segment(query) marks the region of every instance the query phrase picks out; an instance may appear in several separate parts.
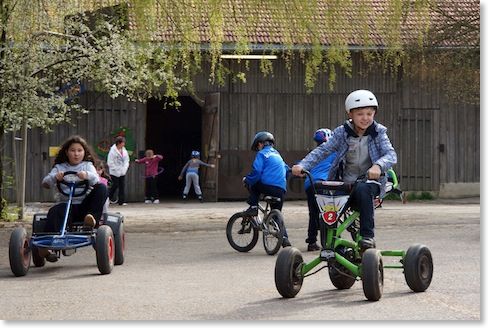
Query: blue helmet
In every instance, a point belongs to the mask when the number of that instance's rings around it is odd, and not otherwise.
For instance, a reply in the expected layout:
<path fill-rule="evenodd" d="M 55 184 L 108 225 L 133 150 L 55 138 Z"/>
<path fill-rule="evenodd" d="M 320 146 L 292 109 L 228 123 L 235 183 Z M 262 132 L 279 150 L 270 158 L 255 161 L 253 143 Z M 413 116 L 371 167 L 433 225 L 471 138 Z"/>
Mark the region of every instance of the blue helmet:
<path fill-rule="evenodd" d="M 199 151 L 193 150 L 191 153 L 191 157 L 194 158 L 198 158 L 200 157 L 200 153 Z"/>
<path fill-rule="evenodd" d="M 258 143 L 262 142 L 263 143 L 267 143 L 273 145 L 275 144 L 275 140 L 273 135 L 269 132 L 265 131 L 261 131 L 256 134 L 254 138 L 251 146 L 251 150 L 256 151 L 258 151 Z"/>
<path fill-rule="evenodd" d="M 324 142 L 326 142 L 333 136 L 333 132 L 329 129 L 325 128 L 321 128 L 316 131 L 313 138 L 318 144 L 320 144 Z"/>

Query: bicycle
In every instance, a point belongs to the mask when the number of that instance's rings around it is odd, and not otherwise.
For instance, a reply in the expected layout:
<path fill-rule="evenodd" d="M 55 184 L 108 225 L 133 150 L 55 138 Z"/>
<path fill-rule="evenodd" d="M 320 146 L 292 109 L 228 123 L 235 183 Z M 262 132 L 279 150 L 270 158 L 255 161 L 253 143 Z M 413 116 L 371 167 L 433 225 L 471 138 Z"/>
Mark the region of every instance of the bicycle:
<path fill-rule="evenodd" d="M 258 203 L 258 216 L 251 216 L 247 215 L 243 212 L 239 212 L 232 215 L 228 221 L 226 229 L 226 233 L 229 244 L 236 250 L 240 252 L 247 252 L 253 249 L 258 242 L 259 231 L 263 232 L 263 243 L 265 250 L 268 255 L 273 255 L 277 253 L 282 245 L 283 239 L 283 216 L 280 210 L 276 209 L 271 209 L 271 205 L 280 202 L 280 198 L 270 196 L 266 196 L 261 200 L 267 203 L 264 208 Z"/>
<path fill-rule="evenodd" d="M 410 246 L 406 252 L 402 250 L 381 250 L 370 248 L 363 251 L 359 245 L 361 237 L 359 233 L 359 211 L 354 210 L 350 207 L 349 196 L 358 181 L 353 184 L 335 181 L 323 181 L 314 183 L 310 171 L 302 171 L 312 183 L 320 215 L 321 249 L 320 256 L 305 264 L 298 248 L 290 247 L 286 248 L 278 255 L 275 267 L 275 285 L 279 293 L 286 298 L 292 298 L 296 296 L 301 288 L 304 278 L 314 274 L 327 267 L 332 284 L 338 289 L 350 289 L 357 280 L 362 280 L 364 296 L 371 301 L 378 301 L 383 294 L 384 268 L 403 269 L 406 282 L 413 292 L 424 292 L 429 286 L 433 276 L 433 262 L 431 252 L 425 245 L 417 244 Z M 398 186 L 398 181 L 393 170 L 387 171 L 391 178 L 388 192 L 402 193 Z M 399 257 L 399 264 L 383 265 L 383 257 Z M 340 237 L 346 230 L 351 233 L 352 241 Z M 311 273 L 309 272 L 323 262 L 327 264 Z M 349 195 L 337 195 L 338 192 L 345 192 Z M 365 179 L 361 182 L 370 182 Z"/>

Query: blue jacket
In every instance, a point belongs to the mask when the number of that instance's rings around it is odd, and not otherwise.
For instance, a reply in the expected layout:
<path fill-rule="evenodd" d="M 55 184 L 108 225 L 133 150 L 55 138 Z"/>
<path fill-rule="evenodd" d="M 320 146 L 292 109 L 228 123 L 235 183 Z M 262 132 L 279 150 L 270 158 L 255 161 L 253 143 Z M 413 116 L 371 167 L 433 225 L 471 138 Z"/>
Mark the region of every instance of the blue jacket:
<path fill-rule="evenodd" d="M 310 172 L 313 178 L 313 182 L 322 180 L 323 181 L 328 180 L 328 176 L 330 168 L 331 167 L 333 162 L 337 156 L 336 153 L 333 153 L 330 155 L 325 159 L 320 162 L 314 167 L 312 169 Z M 306 176 L 304 186 L 306 191 L 311 185 L 310 180 L 310 179 Z"/>
<path fill-rule="evenodd" d="M 335 129 L 333 137 L 326 142 L 320 145 L 308 154 L 299 164 L 305 169 L 309 170 L 333 152 L 337 152 L 337 156 L 332 165 L 329 171 L 328 180 L 340 180 L 342 174 L 341 170 L 343 169 L 348 148 L 347 139 L 356 135 L 347 122 Z M 375 121 L 367 130 L 365 134 L 372 136 L 368 141 L 368 150 L 372 163 L 380 166 L 383 174 L 397 162 L 397 155 L 387 135 L 387 128 Z M 380 197 L 384 197 L 387 178 L 386 174 L 380 178 L 381 186 L 381 190 Z"/>
<path fill-rule="evenodd" d="M 245 183 L 251 186 L 260 181 L 263 184 L 279 187 L 286 192 L 286 181 L 287 173 L 290 169 L 284 161 L 278 151 L 273 148 L 271 145 L 266 146 L 257 153 L 253 163 L 251 172 L 245 177 Z"/>

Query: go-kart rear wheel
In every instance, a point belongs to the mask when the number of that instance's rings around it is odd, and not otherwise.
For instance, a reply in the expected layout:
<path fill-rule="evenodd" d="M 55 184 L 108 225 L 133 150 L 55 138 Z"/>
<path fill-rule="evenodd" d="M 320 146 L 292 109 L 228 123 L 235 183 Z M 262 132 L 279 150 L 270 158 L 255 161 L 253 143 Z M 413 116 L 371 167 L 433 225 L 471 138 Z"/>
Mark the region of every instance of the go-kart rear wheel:
<path fill-rule="evenodd" d="M 38 267 L 42 267 L 45 265 L 46 261 L 45 257 L 42 257 L 39 253 L 39 248 L 35 246 L 32 246 L 31 251 L 32 256 L 32 260 L 35 266 Z"/>
<path fill-rule="evenodd" d="M 250 217 L 243 217 L 241 213 L 235 213 L 229 220 L 226 227 L 226 234 L 229 244 L 236 250 L 240 252 L 247 252 L 254 248 L 256 244 L 258 239 L 258 235 L 259 231 L 251 222 Z"/>
<path fill-rule="evenodd" d="M 97 229 L 95 245 L 96 253 L 97 265 L 99 270 L 101 274 L 109 274 L 112 270 L 114 266 L 115 252 L 115 245 L 114 236 L 111 228 L 106 225 L 102 225 Z"/>
<path fill-rule="evenodd" d="M 294 247 L 286 247 L 278 255 L 275 267 L 275 284 L 278 291 L 284 298 L 292 298 L 296 296 L 300 290 L 303 282 L 304 276 L 300 273 L 304 262 L 300 251 Z"/>
<path fill-rule="evenodd" d="M 114 231 L 115 251 L 115 257 L 114 264 L 117 265 L 122 265 L 124 262 L 125 256 L 124 258 L 125 250 L 125 234 L 124 225 L 122 221 L 118 226 L 117 231 Z"/>
<path fill-rule="evenodd" d="M 383 273 L 383 263 L 380 251 L 375 249 L 368 249 L 363 253 L 361 265 L 362 278 L 363 290 L 364 294 L 368 300 L 373 301 L 378 301 L 382 297 L 384 276 Z"/>
<path fill-rule="evenodd" d="M 9 258 L 10 266 L 11 270 L 16 277 L 25 276 L 29 270 L 31 258 L 31 252 L 29 246 L 30 237 L 27 233 L 26 229 L 22 227 L 17 227 L 12 231 L 9 243 Z"/>
<path fill-rule="evenodd" d="M 425 245 L 416 244 L 409 247 L 404 259 L 404 273 L 407 284 L 413 292 L 423 292 L 429 287 L 433 276 L 433 262 L 431 252 Z"/>
<path fill-rule="evenodd" d="M 268 255 L 273 255 L 277 253 L 282 246 L 283 236 L 283 227 L 282 229 L 283 216 L 280 211 L 276 210 L 272 210 L 264 222 L 265 228 L 263 231 L 263 243 L 265 250 Z"/>

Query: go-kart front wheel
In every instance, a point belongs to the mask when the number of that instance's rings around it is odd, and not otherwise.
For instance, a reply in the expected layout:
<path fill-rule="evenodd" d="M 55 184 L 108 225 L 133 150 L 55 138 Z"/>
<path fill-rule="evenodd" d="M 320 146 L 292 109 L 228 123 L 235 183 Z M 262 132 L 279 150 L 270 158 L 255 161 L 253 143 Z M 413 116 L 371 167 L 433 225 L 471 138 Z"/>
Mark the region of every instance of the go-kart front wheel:
<path fill-rule="evenodd" d="M 102 225 L 97 229 L 95 246 L 96 252 L 97 265 L 99 270 L 101 274 L 110 274 L 114 266 L 115 252 L 115 244 L 113 232 L 111 228 L 106 225 Z"/>
<path fill-rule="evenodd" d="M 10 267 L 13 274 L 18 277 L 21 276 L 25 276 L 29 270 L 31 258 L 31 252 L 29 246 L 30 237 L 27 233 L 26 229 L 22 227 L 17 227 L 12 231 L 9 243 L 9 257 Z"/>
<path fill-rule="evenodd" d="M 429 287 L 433 276 L 433 262 L 430 250 L 424 245 L 417 244 L 409 247 L 404 259 L 404 273 L 407 284 L 413 292 L 423 292 Z"/>
<path fill-rule="evenodd" d="M 367 249 L 363 254 L 362 258 L 361 267 L 363 290 L 364 294 L 368 300 L 373 301 L 378 301 L 382 297 L 384 277 L 383 272 L 383 263 L 380 251 L 375 249 Z"/>
<path fill-rule="evenodd" d="M 296 296 L 301 289 L 304 277 L 301 273 L 302 266 L 304 261 L 300 252 L 296 247 L 286 247 L 278 255 L 275 267 L 275 284 L 278 291 L 284 298 L 292 298 Z"/>
<path fill-rule="evenodd" d="M 117 231 L 114 232 L 115 248 L 115 257 L 114 264 L 117 265 L 121 265 L 124 263 L 125 255 L 124 257 L 125 251 L 125 236 L 124 225 L 122 221 L 118 226 Z"/>

